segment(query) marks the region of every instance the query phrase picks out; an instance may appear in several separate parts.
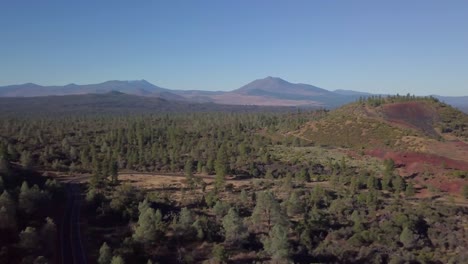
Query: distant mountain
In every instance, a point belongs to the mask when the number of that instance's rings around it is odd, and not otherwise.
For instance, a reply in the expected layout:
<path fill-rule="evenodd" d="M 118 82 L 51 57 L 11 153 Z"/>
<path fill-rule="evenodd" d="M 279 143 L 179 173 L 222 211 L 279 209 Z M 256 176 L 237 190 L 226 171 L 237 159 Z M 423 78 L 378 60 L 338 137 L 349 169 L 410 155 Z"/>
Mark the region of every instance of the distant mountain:
<path fill-rule="evenodd" d="M 130 81 L 114 81 L 116 80 L 95 84 L 80 85 L 72 84 L 61 86 L 42 86 L 30 83 L 0 87 L 0 97 L 35 97 L 40 96 L 61 95 L 94 94 L 98 94 L 107 93 L 111 91 L 118 91 L 124 93 L 143 96 L 154 97 L 158 97 L 169 100 L 185 100 L 185 98 L 179 95 L 175 94 L 170 90 L 156 86 L 144 80 Z"/>
<path fill-rule="evenodd" d="M 6 86 L 0 87 L 0 97 L 32 97 L 58 95 L 69 95 L 100 94 L 107 93 L 111 91 L 117 91 L 128 94 L 149 97 L 156 97 L 171 101 L 184 101 L 194 103 L 211 103 L 233 105 L 291 106 L 335 108 L 356 100 L 361 97 L 373 96 L 374 94 L 349 90 L 339 90 L 331 91 L 308 84 L 298 83 L 292 83 L 277 77 L 267 77 L 255 80 L 239 88 L 232 91 L 175 90 L 160 87 L 152 84 L 144 80 L 128 81 L 109 81 L 97 84 L 91 84 L 83 85 L 71 84 L 63 86 L 43 86 L 31 83 Z M 468 96 L 460 97 L 454 97 L 434 96 L 441 100 L 462 110 L 468 112 Z"/>
<path fill-rule="evenodd" d="M 324 107 L 335 107 L 355 100 L 356 96 L 344 96 L 312 85 L 299 83 L 291 83 L 277 77 L 265 77 L 267 78 L 255 80 L 237 89 L 227 93 L 213 97 L 216 103 L 236 102 L 236 104 L 254 104 L 269 105 L 269 104 Z"/>
<path fill-rule="evenodd" d="M 305 97 L 330 96 L 334 95 L 333 93 L 327 90 L 310 85 L 301 83 L 295 84 L 288 82 L 280 78 L 274 77 L 267 77 L 263 79 L 258 79 L 251 82 L 231 92 L 239 94 L 262 96 L 267 96 L 284 99 L 294 99 L 299 100 Z"/>

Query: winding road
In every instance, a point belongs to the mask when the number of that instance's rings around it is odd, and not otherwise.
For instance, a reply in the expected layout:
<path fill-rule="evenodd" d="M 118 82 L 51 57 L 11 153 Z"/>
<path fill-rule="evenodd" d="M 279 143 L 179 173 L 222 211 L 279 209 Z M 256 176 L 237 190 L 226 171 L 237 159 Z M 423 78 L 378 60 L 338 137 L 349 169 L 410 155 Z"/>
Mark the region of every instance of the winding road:
<path fill-rule="evenodd" d="M 61 259 L 63 264 L 87 264 L 86 255 L 82 245 L 81 239 L 80 222 L 79 223 L 80 217 L 81 194 L 79 185 L 75 183 L 66 183 L 66 187 L 65 189 L 67 193 L 66 205 L 61 228 Z"/>

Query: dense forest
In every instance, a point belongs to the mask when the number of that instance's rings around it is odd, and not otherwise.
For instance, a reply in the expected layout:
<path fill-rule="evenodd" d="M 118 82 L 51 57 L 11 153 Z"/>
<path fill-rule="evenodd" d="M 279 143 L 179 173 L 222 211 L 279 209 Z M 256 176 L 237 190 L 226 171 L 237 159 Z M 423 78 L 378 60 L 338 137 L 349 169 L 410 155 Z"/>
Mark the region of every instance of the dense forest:
<path fill-rule="evenodd" d="M 325 154 L 308 159 L 292 159 L 279 150 L 315 147 L 310 141 L 289 134 L 308 122 L 328 115 L 326 110 L 310 111 L 237 113 L 228 112 L 137 114 L 101 114 L 33 117 L 8 115 L 0 119 L 0 247 L 0 263 L 49 263 L 59 259 L 60 237 L 57 231 L 66 190 L 56 175 L 83 176 L 88 182 L 80 187 L 83 192 L 82 221 L 87 258 L 90 263 L 264 263 L 466 263 L 468 259 L 467 207 L 413 197 L 417 191 L 410 180 L 400 176 L 393 160 L 384 160 L 372 168 L 356 165 L 352 157 Z M 183 184 L 177 188 L 165 185 L 142 188 L 120 177 L 124 174 L 147 175 L 148 180 L 156 175 L 167 177 L 183 177 Z M 468 187 L 462 193 L 468 200 Z"/>

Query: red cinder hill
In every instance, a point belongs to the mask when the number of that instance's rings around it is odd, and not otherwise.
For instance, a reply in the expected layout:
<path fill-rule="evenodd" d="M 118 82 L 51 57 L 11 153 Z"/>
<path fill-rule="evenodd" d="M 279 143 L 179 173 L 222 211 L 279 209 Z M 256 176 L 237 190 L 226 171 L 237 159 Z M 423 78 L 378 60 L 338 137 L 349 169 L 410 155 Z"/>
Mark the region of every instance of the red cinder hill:
<path fill-rule="evenodd" d="M 468 115 L 431 97 L 404 97 L 396 96 L 383 98 L 379 97 L 363 99 L 358 102 L 346 105 L 329 113 L 321 119 L 311 122 L 292 134 L 308 140 L 318 145 L 351 150 L 362 155 L 367 155 L 383 159 L 393 159 L 399 168 L 402 175 L 422 180 L 423 175 L 432 175 L 437 177 L 426 177 L 423 181 L 437 181 L 432 184 L 437 185 L 440 189 L 452 192 L 459 191 L 461 184 L 453 183 L 466 180 L 456 175 L 464 175 L 468 168 Z M 444 183 L 451 187 L 444 188 Z"/>

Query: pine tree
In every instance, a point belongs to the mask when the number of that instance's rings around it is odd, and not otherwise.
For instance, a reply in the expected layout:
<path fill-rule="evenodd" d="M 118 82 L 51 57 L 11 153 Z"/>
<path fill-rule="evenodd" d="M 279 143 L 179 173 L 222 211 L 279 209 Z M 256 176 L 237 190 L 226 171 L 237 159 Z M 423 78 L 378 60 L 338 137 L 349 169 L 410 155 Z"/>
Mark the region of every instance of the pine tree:
<path fill-rule="evenodd" d="M 310 175 L 308 171 L 304 168 L 302 168 L 300 172 L 297 176 L 298 181 L 303 182 L 310 182 Z"/>
<path fill-rule="evenodd" d="M 462 196 L 466 199 L 468 199 L 468 185 L 464 185 L 462 189 Z"/>
<path fill-rule="evenodd" d="M 57 228 L 54 222 L 51 218 L 47 217 L 45 220 L 45 222 L 40 231 L 41 238 L 43 242 L 43 244 L 48 254 L 52 254 L 54 252 L 56 240 L 57 232 Z"/>
<path fill-rule="evenodd" d="M 290 245 L 288 239 L 288 228 L 280 224 L 276 224 L 271 230 L 268 235 L 269 236 L 262 241 L 265 251 L 270 254 L 274 261 L 282 261 L 286 262 L 289 258 L 290 254 Z"/>
<path fill-rule="evenodd" d="M 15 202 L 14 201 L 11 197 L 7 190 L 4 190 L 1 196 L 0 197 L 0 207 L 5 207 L 5 209 L 12 212 L 16 212 Z"/>
<path fill-rule="evenodd" d="M 6 176 L 10 176 L 11 171 L 10 170 L 10 165 L 6 157 L 7 156 L 0 156 L 0 174 L 2 174 Z"/>
<path fill-rule="evenodd" d="M 160 210 L 155 211 L 153 208 L 148 207 L 142 212 L 140 212 L 139 218 L 136 227 L 134 231 L 133 237 L 135 240 L 145 244 L 146 243 L 150 244 L 155 242 L 163 236 L 165 228 Z"/>
<path fill-rule="evenodd" d="M 378 188 L 378 183 L 377 179 L 373 176 L 372 175 L 368 177 L 366 185 L 367 189 L 372 190 L 377 190 Z"/>
<path fill-rule="evenodd" d="M 396 175 L 393 180 L 392 183 L 395 190 L 395 194 L 396 192 L 397 194 L 405 190 L 406 186 L 404 179 L 401 176 L 397 175 Z"/>
<path fill-rule="evenodd" d="M 39 243 L 39 237 L 37 233 L 35 228 L 33 227 L 27 226 L 19 235 L 20 241 L 19 243 L 20 247 L 21 247 L 28 250 L 36 249 L 38 247 Z"/>
<path fill-rule="evenodd" d="M 208 224 L 208 220 L 206 216 L 199 216 L 192 226 L 196 231 L 196 235 L 199 240 L 202 241 L 206 238 L 209 240 L 210 238 L 207 237 L 208 233 L 209 235 L 208 231 L 210 228 Z"/>
<path fill-rule="evenodd" d="M 248 235 L 247 230 L 242 220 L 242 219 L 234 208 L 231 208 L 225 217 L 223 218 L 222 223 L 225 235 L 225 237 L 226 241 L 231 243 L 242 242 Z"/>
<path fill-rule="evenodd" d="M 125 263 L 124 259 L 120 256 L 119 255 L 117 256 L 112 257 L 111 264 L 125 264 Z"/>
<path fill-rule="evenodd" d="M 183 208 L 182 208 L 179 214 L 178 221 L 177 225 L 179 230 L 180 229 L 183 232 L 188 232 L 191 230 L 193 222 L 194 222 L 194 218 L 191 211 L 186 207 L 185 207 Z"/>
<path fill-rule="evenodd" d="M 216 216 L 218 220 L 223 218 L 228 212 L 230 208 L 230 206 L 229 204 L 222 201 L 223 200 L 218 200 L 213 207 L 213 211 Z"/>
<path fill-rule="evenodd" d="M 119 168 L 117 161 L 112 161 L 110 167 L 110 173 L 112 181 L 112 183 L 116 184 L 118 181 L 118 166 Z"/>
<path fill-rule="evenodd" d="M 189 182 L 193 180 L 193 167 L 192 169 L 193 163 L 191 159 L 188 159 L 185 164 L 184 168 L 184 172 L 185 176 Z"/>
<path fill-rule="evenodd" d="M 31 207 L 35 206 L 31 203 L 30 198 L 30 190 L 28 185 L 26 181 L 23 181 L 23 182 L 20 189 L 19 200 L 19 208 L 22 210 L 26 212 L 30 212 L 33 208 Z"/>
<path fill-rule="evenodd" d="M 213 259 L 219 263 L 225 263 L 228 261 L 229 257 L 224 247 L 220 244 L 216 244 L 213 246 L 212 253 Z"/>
<path fill-rule="evenodd" d="M 101 264 L 109 264 L 111 263 L 112 255 L 111 249 L 105 241 L 100 248 L 99 250 L 99 254 L 98 263 Z"/>
<path fill-rule="evenodd" d="M 225 177 L 227 173 L 228 169 L 228 161 L 226 151 L 226 149 L 224 145 L 223 146 L 222 144 L 217 153 L 217 155 L 215 163 L 215 170 L 216 174 L 215 181 L 215 189 L 219 191 L 220 190 L 222 190 L 225 184 Z"/>
<path fill-rule="evenodd" d="M 92 169 L 92 173 L 91 177 L 90 182 L 89 181 L 91 187 L 96 188 L 102 183 L 102 172 L 101 163 L 97 160 L 96 156 L 93 156 Z"/>
<path fill-rule="evenodd" d="M 193 176 L 193 163 L 191 159 L 188 159 L 185 164 L 184 168 L 184 172 L 187 182 L 188 185 L 190 189 L 193 189 L 195 186 L 195 180 Z"/>
<path fill-rule="evenodd" d="M 240 200 L 243 206 L 247 206 L 249 202 L 249 199 L 246 191 L 244 190 L 246 189 L 242 189 L 240 195 Z"/>
<path fill-rule="evenodd" d="M 415 235 L 413 231 L 408 227 L 404 227 L 404 228 L 401 234 L 400 235 L 400 242 L 402 242 L 406 248 L 411 248 L 413 245 L 415 241 Z"/>
<path fill-rule="evenodd" d="M 293 216 L 302 212 L 303 212 L 304 206 L 302 202 L 299 197 L 299 194 L 295 191 L 293 192 L 292 192 L 289 198 L 286 203 L 287 203 L 287 208 L 286 206 L 287 213 L 289 216 Z"/>
<path fill-rule="evenodd" d="M 415 190 L 413 184 L 410 182 L 406 185 L 405 196 L 410 197 L 414 196 L 415 194 Z"/>
<path fill-rule="evenodd" d="M 27 170 L 31 169 L 32 167 L 32 160 L 30 152 L 27 151 L 23 151 L 21 155 L 20 162 L 23 168 Z"/>
<path fill-rule="evenodd" d="M 5 206 L 0 206 L 0 230 L 12 230 L 16 229 L 16 220 L 14 212 L 13 213 L 10 209 L 9 211 Z"/>
<path fill-rule="evenodd" d="M 256 198 L 256 205 L 251 216 L 253 224 L 258 227 L 266 223 L 267 230 L 270 232 L 272 225 L 280 224 L 286 226 L 288 222 L 287 218 L 282 211 L 280 205 L 276 200 L 271 192 L 267 191 L 257 193 Z"/>

